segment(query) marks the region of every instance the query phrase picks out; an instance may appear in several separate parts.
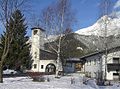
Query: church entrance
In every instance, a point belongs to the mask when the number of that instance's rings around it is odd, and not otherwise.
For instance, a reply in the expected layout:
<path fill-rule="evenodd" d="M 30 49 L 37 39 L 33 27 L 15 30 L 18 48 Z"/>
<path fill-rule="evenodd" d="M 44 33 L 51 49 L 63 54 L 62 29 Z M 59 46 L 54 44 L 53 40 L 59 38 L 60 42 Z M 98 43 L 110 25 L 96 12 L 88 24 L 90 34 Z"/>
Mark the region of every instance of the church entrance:
<path fill-rule="evenodd" d="M 51 63 L 47 65 L 45 71 L 46 73 L 55 74 L 56 70 L 56 68 L 54 64 Z"/>

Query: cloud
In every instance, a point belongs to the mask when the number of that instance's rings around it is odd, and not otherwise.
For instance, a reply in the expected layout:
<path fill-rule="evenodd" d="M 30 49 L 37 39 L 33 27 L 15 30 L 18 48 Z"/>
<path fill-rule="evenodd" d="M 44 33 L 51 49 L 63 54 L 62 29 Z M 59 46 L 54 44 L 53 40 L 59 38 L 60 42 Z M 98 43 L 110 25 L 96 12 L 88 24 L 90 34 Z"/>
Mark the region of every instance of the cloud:
<path fill-rule="evenodd" d="M 120 0 L 118 0 L 115 4 L 113 8 L 116 9 L 120 7 Z"/>
<path fill-rule="evenodd" d="M 120 0 L 116 0 L 118 1 L 114 4 L 113 9 L 113 11 L 110 15 L 114 17 L 120 18 Z"/>

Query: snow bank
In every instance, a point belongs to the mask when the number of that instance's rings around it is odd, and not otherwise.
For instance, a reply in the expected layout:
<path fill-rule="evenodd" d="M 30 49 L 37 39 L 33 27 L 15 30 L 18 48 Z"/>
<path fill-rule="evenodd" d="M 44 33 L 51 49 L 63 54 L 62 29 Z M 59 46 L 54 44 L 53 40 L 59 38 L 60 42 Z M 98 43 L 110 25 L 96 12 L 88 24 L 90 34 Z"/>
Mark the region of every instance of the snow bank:
<path fill-rule="evenodd" d="M 4 78 L 4 83 L 2 84 L 0 84 L 0 89 L 95 89 L 91 87 L 86 85 L 82 84 L 81 77 L 74 76 L 66 76 L 59 79 L 54 78 L 54 76 L 46 76 L 46 78 L 48 77 L 50 78 L 50 82 L 33 82 L 32 79 L 25 77 L 18 77 L 8 78 Z M 70 81 L 72 77 L 74 77 L 75 81 L 75 83 L 73 84 L 71 84 L 71 81 Z"/>
<path fill-rule="evenodd" d="M 31 79 L 27 77 L 16 77 L 8 78 L 4 78 L 4 83 L 0 84 L 0 89 L 120 89 L 120 87 L 116 85 L 107 87 L 103 86 L 105 87 L 101 87 L 99 88 L 95 83 L 95 81 L 91 80 L 88 81 L 87 85 L 83 84 L 82 77 L 78 76 L 79 75 L 74 75 L 64 76 L 59 79 L 55 78 L 53 77 L 55 76 L 50 75 L 49 76 L 45 76 L 45 77 L 50 79 L 50 80 L 48 83 L 47 81 L 43 82 L 33 82 L 32 79 Z M 71 78 L 74 78 L 74 82 L 72 85 L 71 82 Z"/>
<path fill-rule="evenodd" d="M 17 72 L 17 71 L 9 69 L 7 69 L 3 71 L 3 74 L 16 74 Z"/>
<path fill-rule="evenodd" d="M 94 79 L 90 79 L 87 81 L 87 85 L 88 85 L 95 89 L 99 89 L 100 88 L 96 85 L 96 81 Z"/>

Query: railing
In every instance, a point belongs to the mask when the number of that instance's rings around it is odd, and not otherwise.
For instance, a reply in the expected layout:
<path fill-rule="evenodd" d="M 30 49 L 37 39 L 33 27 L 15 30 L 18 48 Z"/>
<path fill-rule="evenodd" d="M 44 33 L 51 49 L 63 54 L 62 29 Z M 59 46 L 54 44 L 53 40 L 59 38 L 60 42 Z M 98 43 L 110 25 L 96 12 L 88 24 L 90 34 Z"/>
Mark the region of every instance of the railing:
<path fill-rule="evenodd" d="M 107 66 L 108 73 L 110 71 L 117 71 L 115 72 L 120 71 L 120 63 L 108 63 Z"/>

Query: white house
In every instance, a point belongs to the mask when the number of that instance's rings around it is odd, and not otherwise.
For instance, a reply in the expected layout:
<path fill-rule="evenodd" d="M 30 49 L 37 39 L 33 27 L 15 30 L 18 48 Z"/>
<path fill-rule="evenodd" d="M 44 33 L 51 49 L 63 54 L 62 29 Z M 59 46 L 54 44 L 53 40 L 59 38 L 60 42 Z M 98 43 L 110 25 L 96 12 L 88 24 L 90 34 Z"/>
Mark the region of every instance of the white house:
<path fill-rule="evenodd" d="M 99 78 L 105 79 L 108 80 L 120 80 L 120 46 L 119 46 L 117 47 L 116 47 L 108 49 L 107 53 L 107 57 L 105 54 L 105 51 L 96 52 L 85 56 L 80 58 L 80 59 L 85 61 L 85 64 L 83 66 L 83 72 L 85 72 L 86 76 L 90 77 Z"/>
<path fill-rule="evenodd" d="M 56 68 L 56 64 L 55 55 L 48 51 L 44 50 L 45 37 L 44 32 L 46 31 L 40 28 L 32 28 L 32 32 L 31 43 L 31 50 L 32 62 L 33 60 L 31 71 L 36 72 L 55 72 Z"/>

